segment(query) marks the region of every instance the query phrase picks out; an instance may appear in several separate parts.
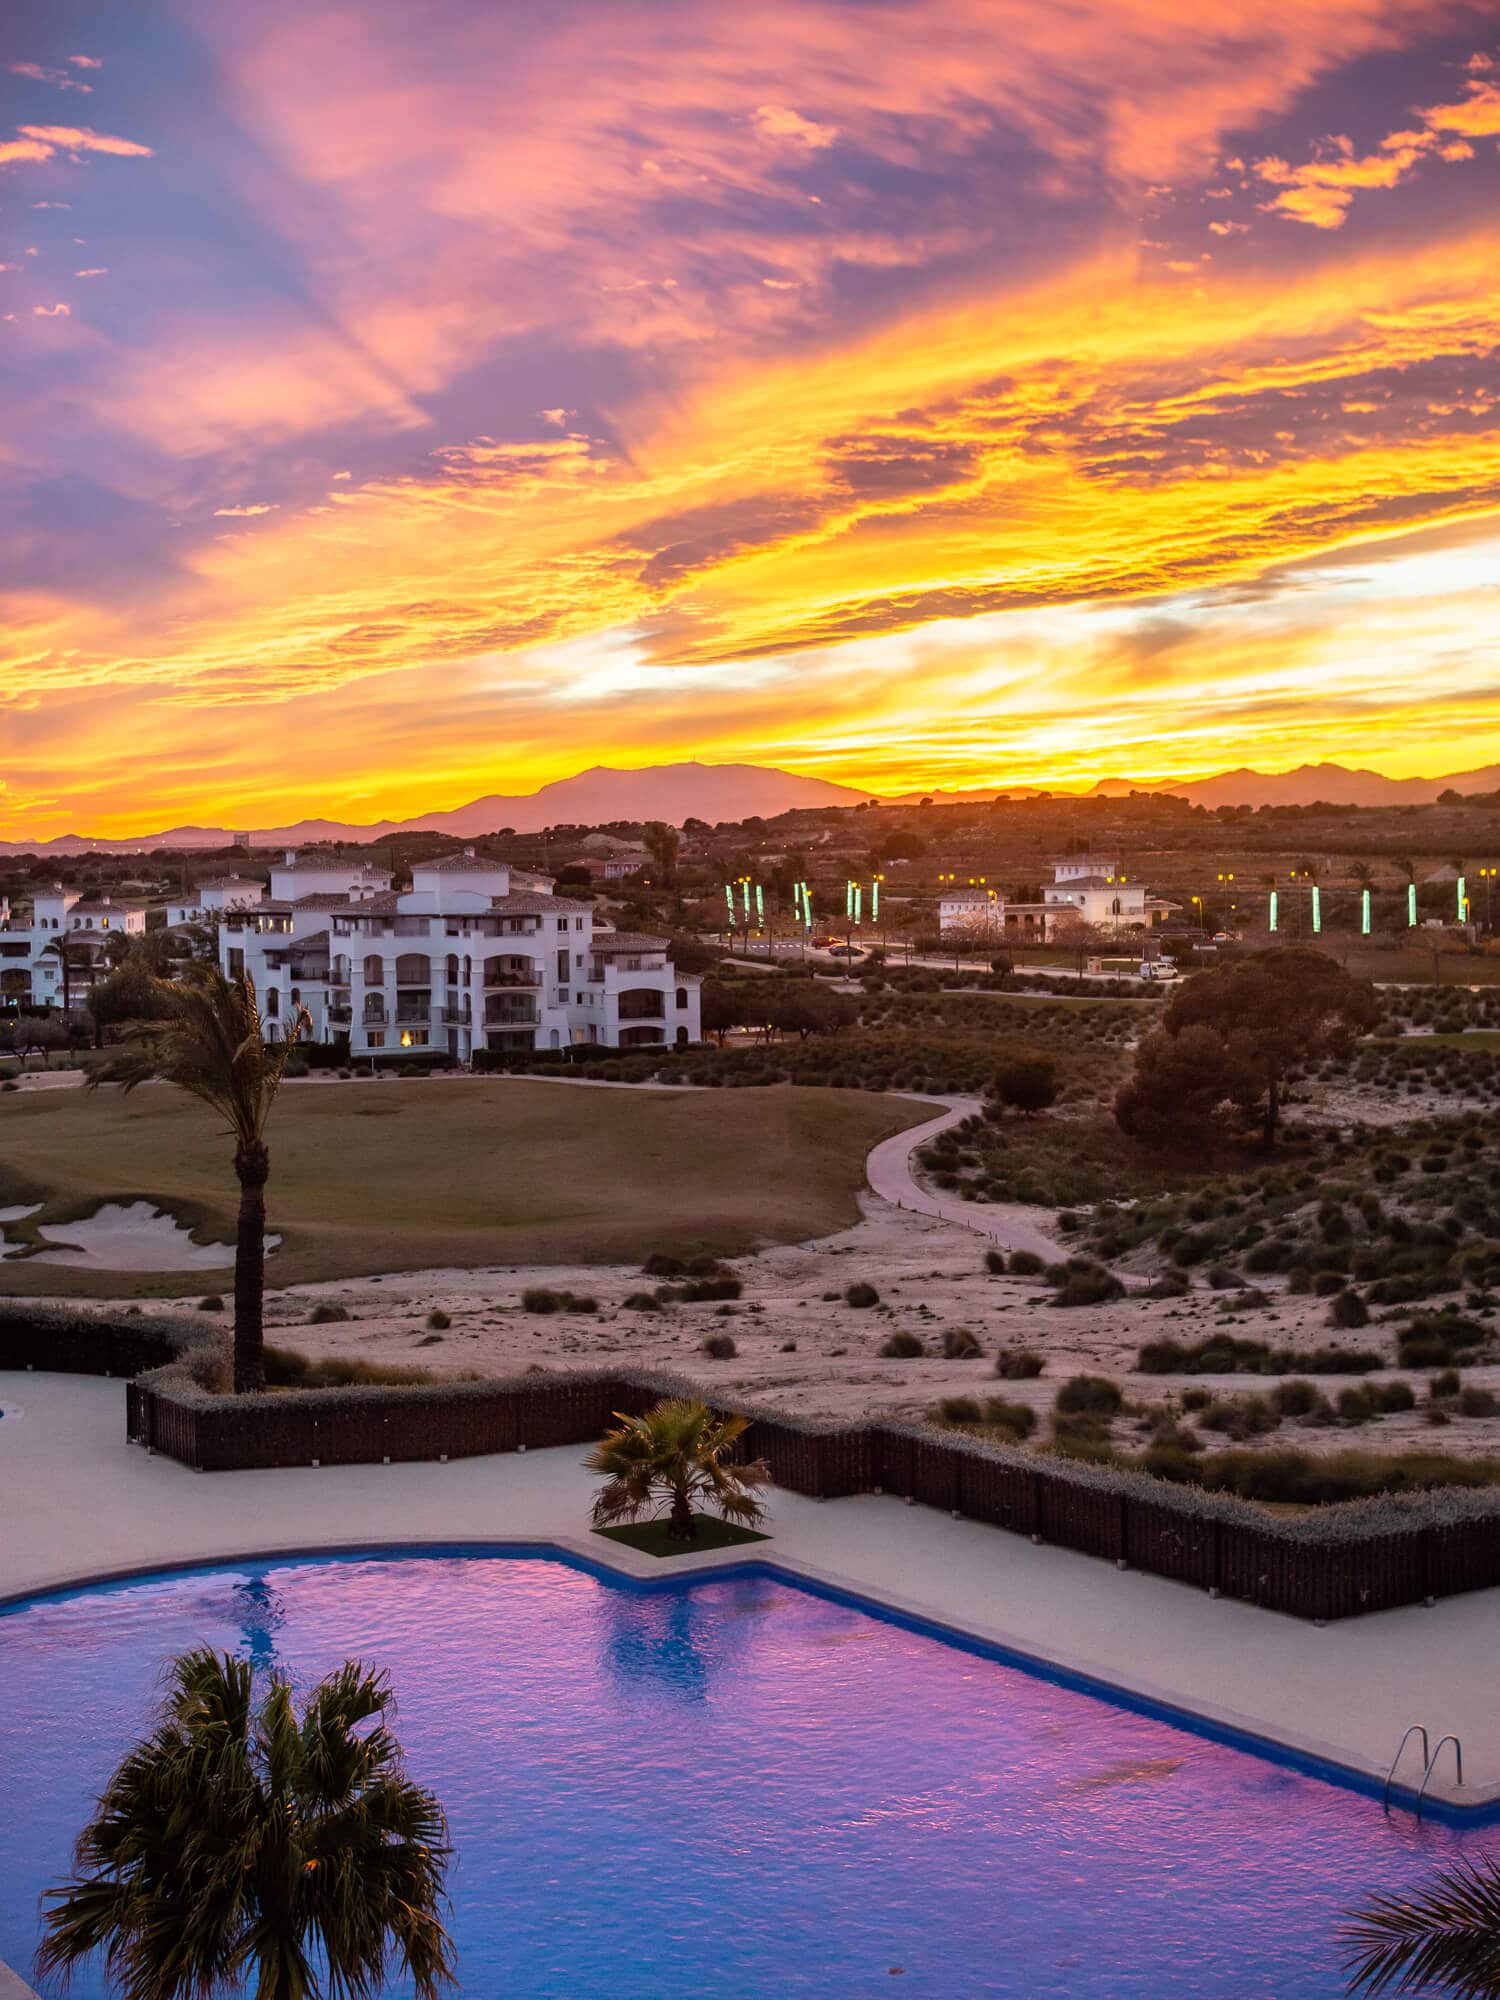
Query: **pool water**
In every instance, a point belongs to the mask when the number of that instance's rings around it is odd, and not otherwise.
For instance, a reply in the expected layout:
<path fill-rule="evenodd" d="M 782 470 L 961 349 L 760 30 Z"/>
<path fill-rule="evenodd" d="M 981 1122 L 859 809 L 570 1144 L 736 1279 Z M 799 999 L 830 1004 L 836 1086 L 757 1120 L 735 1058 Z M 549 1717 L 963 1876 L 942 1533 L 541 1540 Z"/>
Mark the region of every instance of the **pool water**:
<path fill-rule="evenodd" d="M 1343 1992 L 1335 1932 L 1344 1912 L 1374 1891 L 1419 1883 L 1458 1853 L 1485 1852 L 1490 1835 L 1381 1813 L 1378 1801 L 752 1567 L 695 1583 L 633 1585 L 544 1553 L 431 1552 L 268 1561 L 162 1575 L 35 1600 L 0 1614 L 0 1958 L 25 1972 L 36 1941 L 39 1892 L 67 1872 L 71 1842 L 103 1780 L 148 1721 L 168 1658 L 203 1643 L 278 1665 L 303 1686 L 352 1655 L 390 1670 L 410 1772 L 444 1800 L 457 1852 L 450 1878 L 460 1991 L 473 2000 L 778 2000 L 788 1995 L 1186 2000 L 1329 2000 Z M 90 1966 L 73 1980 L 76 2000 L 103 2000 L 102 1977 Z"/>

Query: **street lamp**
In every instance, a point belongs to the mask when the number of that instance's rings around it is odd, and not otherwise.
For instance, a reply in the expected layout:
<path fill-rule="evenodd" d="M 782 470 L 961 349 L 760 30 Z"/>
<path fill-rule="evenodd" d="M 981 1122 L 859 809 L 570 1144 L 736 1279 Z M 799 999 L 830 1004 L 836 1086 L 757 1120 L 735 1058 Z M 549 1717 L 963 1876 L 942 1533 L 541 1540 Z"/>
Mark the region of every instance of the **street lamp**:
<path fill-rule="evenodd" d="M 1485 887 L 1486 903 L 1486 931 L 1493 931 L 1493 895 L 1495 879 L 1500 870 L 1492 866 L 1478 869 L 1478 875 Z"/>

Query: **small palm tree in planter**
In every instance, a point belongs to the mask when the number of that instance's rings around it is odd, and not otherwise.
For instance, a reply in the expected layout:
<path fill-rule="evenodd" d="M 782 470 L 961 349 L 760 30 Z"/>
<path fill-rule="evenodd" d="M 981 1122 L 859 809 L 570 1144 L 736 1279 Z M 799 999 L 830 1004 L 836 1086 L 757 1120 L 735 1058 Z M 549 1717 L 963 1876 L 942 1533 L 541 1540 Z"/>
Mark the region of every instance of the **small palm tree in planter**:
<path fill-rule="evenodd" d="M 728 1463 L 728 1454 L 747 1428 L 749 1419 L 735 1415 L 716 1417 L 702 1401 L 664 1400 L 639 1418 L 616 1413 L 619 1427 L 608 1432 L 586 1461 L 588 1468 L 606 1476 L 607 1482 L 594 1501 L 593 1518 L 596 1527 L 630 1523 L 665 1503 L 668 1508 L 668 1537 L 687 1544 L 696 1540 L 695 1503 L 713 1509 L 725 1519 L 751 1529 L 760 1523 L 766 1512 L 754 1489 L 768 1482 L 770 1474 L 765 1462 Z"/>
<path fill-rule="evenodd" d="M 267 1043 L 252 980 L 244 973 L 230 979 L 214 965 L 193 961 L 175 982 L 153 981 L 164 1018 L 139 1024 L 124 1049 L 91 1077 L 91 1083 L 120 1082 L 129 1090 L 153 1078 L 174 1083 L 219 1111 L 235 1144 L 234 1167 L 240 1186 L 234 1283 L 233 1386 L 235 1393 L 255 1392 L 265 1387 L 263 1326 L 265 1191 L 271 1161 L 265 1135 L 272 1104 L 294 1047 L 311 1022 L 305 1009 L 296 1009 L 280 1041 Z"/>
<path fill-rule="evenodd" d="M 46 1893 L 38 1975 L 62 1974 L 101 1951 L 109 1980 L 133 2000 L 200 2000 L 249 1990 L 257 2000 L 374 2000 L 394 1962 L 421 2000 L 436 2000 L 453 1979 L 453 1948 L 439 1917 L 450 1850 L 445 1816 L 433 1795 L 410 1780 L 388 1723 L 394 1701 L 385 1677 L 350 1660 L 313 1690 L 299 1719 L 287 1682 L 275 1674 L 257 1707 L 252 1665 L 204 1648 L 177 1659 L 157 1727 L 120 1763 L 76 1845 L 74 1879 Z"/>

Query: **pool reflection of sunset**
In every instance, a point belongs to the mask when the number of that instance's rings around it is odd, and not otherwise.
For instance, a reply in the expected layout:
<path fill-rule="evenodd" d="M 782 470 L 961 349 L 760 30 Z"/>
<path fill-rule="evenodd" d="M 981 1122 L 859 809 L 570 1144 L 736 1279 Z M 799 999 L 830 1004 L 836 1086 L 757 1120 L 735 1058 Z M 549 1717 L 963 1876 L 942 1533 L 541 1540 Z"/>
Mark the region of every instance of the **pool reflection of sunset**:
<path fill-rule="evenodd" d="M 127 15 L 84 1 L 63 31 L 27 6 L 0 92 L 0 520 L 0 834 L 129 833 L 185 821 L 394 816 L 541 784 L 593 763 L 756 760 L 883 790 L 1148 778 L 1333 759 L 1412 776 L 1500 759 L 1500 227 L 1500 47 L 1482 8 L 1233 0 L 1210 17 L 1175 0 L 1075 11 L 1041 0 L 813 0 L 741 14 L 591 1 L 554 19 L 446 0 L 431 10 L 272 5 L 193 18 L 153 0 Z"/>

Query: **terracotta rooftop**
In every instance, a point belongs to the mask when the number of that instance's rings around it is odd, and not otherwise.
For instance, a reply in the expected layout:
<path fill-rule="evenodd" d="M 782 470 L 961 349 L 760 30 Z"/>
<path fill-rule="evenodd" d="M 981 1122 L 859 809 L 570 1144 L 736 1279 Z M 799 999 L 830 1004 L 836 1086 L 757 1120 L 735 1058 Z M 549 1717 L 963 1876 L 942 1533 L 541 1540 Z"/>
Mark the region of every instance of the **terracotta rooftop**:
<path fill-rule="evenodd" d="M 592 942 L 592 948 L 595 953 L 604 955 L 624 951 L 667 950 L 668 939 L 641 934 L 614 932 L 595 932 Z"/>

